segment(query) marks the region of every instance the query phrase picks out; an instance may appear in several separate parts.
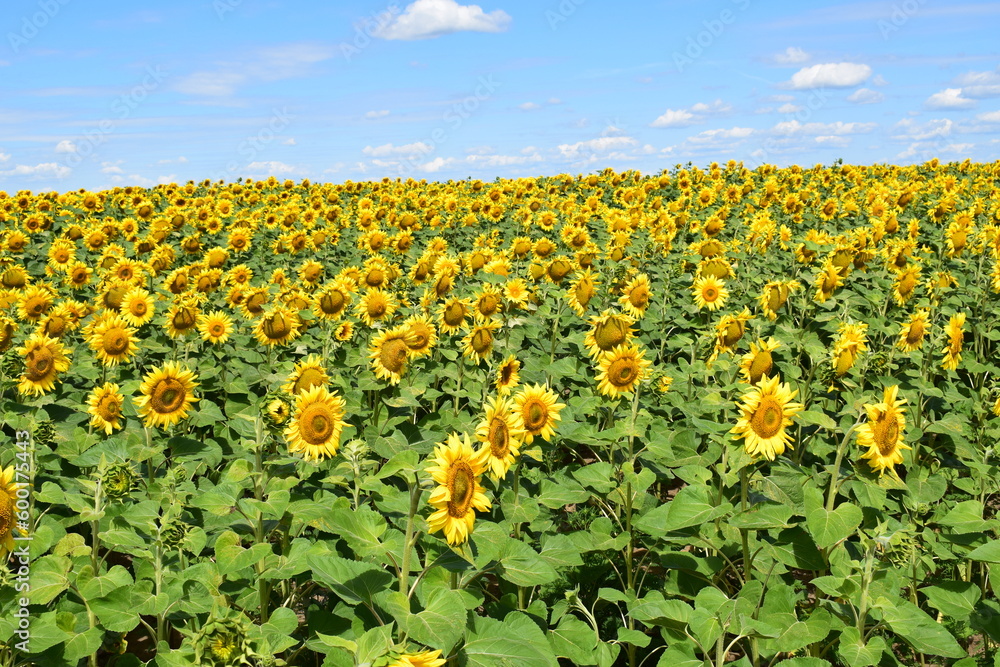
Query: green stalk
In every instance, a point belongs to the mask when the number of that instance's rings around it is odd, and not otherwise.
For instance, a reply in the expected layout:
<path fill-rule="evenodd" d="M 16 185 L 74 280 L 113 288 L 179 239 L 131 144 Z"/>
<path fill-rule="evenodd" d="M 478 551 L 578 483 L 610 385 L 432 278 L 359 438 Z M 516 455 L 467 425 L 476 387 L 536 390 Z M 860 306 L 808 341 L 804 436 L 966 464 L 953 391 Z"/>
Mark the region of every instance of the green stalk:
<path fill-rule="evenodd" d="M 860 417 L 847 431 L 838 447 L 834 465 L 831 471 L 831 476 L 826 505 L 827 511 L 833 511 L 836 496 L 839 485 L 839 472 L 849 439 L 852 434 L 861 423 Z"/>
<path fill-rule="evenodd" d="M 413 480 L 408 482 L 408 488 L 410 495 L 410 503 L 405 532 L 402 560 L 399 576 L 399 592 L 409 597 L 409 578 L 412 549 L 414 545 L 415 517 L 419 509 L 421 492 L 418 480 L 414 474 Z"/>

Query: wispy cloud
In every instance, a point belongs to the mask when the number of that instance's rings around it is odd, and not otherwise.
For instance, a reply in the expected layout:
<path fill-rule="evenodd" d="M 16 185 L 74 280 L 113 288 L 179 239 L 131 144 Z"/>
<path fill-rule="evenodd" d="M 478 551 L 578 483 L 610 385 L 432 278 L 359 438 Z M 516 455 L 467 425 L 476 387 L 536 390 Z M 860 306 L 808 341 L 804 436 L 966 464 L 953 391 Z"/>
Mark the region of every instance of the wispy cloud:
<path fill-rule="evenodd" d="M 388 40 L 417 40 L 434 38 L 461 31 L 470 31 L 494 33 L 505 32 L 511 23 L 511 17 L 501 9 L 487 13 L 478 5 L 460 5 L 454 0 L 417 0 L 412 3 L 399 15 L 375 32 L 375 36 Z"/>
<path fill-rule="evenodd" d="M 871 76 L 872 70 L 870 66 L 864 64 L 843 62 L 819 64 L 801 69 L 792 76 L 788 84 L 793 89 L 802 89 L 850 87 L 860 84 Z"/>
<path fill-rule="evenodd" d="M 176 91 L 190 95 L 204 97 L 231 97 L 242 87 L 262 82 L 270 82 L 307 76 L 309 66 L 329 59 L 335 54 L 334 48 L 326 44 L 310 43 L 293 43 L 259 50 L 242 62 L 221 62 L 215 68 L 194 72 L 181 78 L 175 85 Z"/>

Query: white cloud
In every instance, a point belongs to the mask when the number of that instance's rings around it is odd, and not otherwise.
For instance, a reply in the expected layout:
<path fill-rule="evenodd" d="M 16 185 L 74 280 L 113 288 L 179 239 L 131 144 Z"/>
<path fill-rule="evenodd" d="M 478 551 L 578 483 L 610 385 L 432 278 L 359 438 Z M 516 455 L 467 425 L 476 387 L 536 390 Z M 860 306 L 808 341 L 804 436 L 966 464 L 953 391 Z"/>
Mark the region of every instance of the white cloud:
<path fill-rule="evenodd" d="M 1000 65 L 997 69 L 990 71 L 971 71 L 959 76 L 955 82 L 962 87 L 963 93 L 969 97 L 976 98 L 1000 96 Z"/>
<path fill-rule="evenodd" d="M 637 141 L 630 137 L 620 136 L 618 137 L 602 137 L 590 140 L 577 142 L 572 144 L 562 144 L 557 147 L 563 157 L 572 158 L 579 157 L 581 153 L 590 153 L 607 152 L 620 147 L 636 145 Z"/>
<path fill-rule="evenodd" d="M 804 107 L 790 103 L 785 103 L 777 109 L 778 112 L 785 114 L 795 113 L 803 110 Z"/>
<path fill-rule="evenodd" d="M 291 137 L 283 141 L 282 140 L 282 145 L 293 146 L 297 145 L 296 139 L 292 137 Z"/>
<path fill-rule="evenodd" d="M 111 177 L 112 182 L 118 184 L 125 184 L 147 188 L 162 184 L 166 184 L 176 182 L 176 175 L 173 174 L 164 176 L 160 176 L 156 179 L 151 179 L 138 174 L 132 174 L 125 176 L 116 174 Z"/>
<path fill-rule="evenodd" d="M 55 150 L 56 153 L 65 154 L 73 154 L 77 152 L 77 147 L 72 141 L 68 140 L 62 140 L 56 145 Z"/>
<path fill-rule="evenodd" d="M 788 47 L 785 51 L 774 56 L 773 59 L 777 64 L 786 65 L 793 65 L 802 63 L 808 61 L 810 57 L 807 53 L 800 48 L 796 47 Z"/>
<path fill-rule="evenodd" d="M 123 169 L 119 165 L 123 163 L 122 159 L 117 161 L 105 161 L 101 162 L 101 173 L 108 174 L 124 174 Z"/>
<path fill-rule="evenodd" d="M 41 163 L 33 166 L 25 165 L 18 165 L 10 170 L 0 171 L 0 175 L 9 176 L 23 176 L 39 178 L 54 178 L 61 179 L 67 177 L 72 171 L 69 167 L 53 162 Z"/>
<path fill-rule="evenodd" d="M 471 31 L 497 33 L 505 31 L 510 26 L 511 18 L 505 11 L 497 10 L 487 13 L 478 5 L 460 5 L 454 0 L 417 0 L 406 7 L 403 13 L 375 31 L 375 36 L 389 40 L 414 40 L 434 38 L 460 31 Z"/>
<path fill-rule="evenodd" d="M 2 163 L 6 162 L 10 159 L 11 155 L 0 152 L 0 163 Z"/>
<path fill-rule="evenodd" d="M 519 105 L 518 104 L 518 108 L 524 111 L 530 111 L 539 109 L 540 105 L 536 103 L 532 102 L 526 102 Z"/>
<path fill-rule="evenodd" d="M 175 159 L 167 159 L 159 160 L 156 164 L 184 164 L 188 162 L 188 158 L 181 156 Z"/>
<path fill-rule="evenodd" d="M 547 102 L 548 104 L 553 105 L 557 105 L 562 104 L 562 100 L 560 98 L 552 97 Z"/>
<path fill-rule="evenodd" d="M 537 147 L 533 146 L 528 146 L 524 148 L 520 150 L 520 152 L 525 155 L 534 153 L 538 151 Z"/>
<path fill-rule="evenodd" d="M 469 155 L 486 155 L 491 153 L 495 150 L 492 146 L 486 145 L 481 145 L 468 148 L 465 152 Z"/>
<path fill-rule="evenodd" d="M 842 136 L 818 136 L 813 140 L 817 143 L 823 146 L 828 146 L 840 148 L 846 147 L 851 143 L 849 138 Z"/>
<path fill-rule="evenodd" d="M 736 127 L 728 129 L 719 129 L 707 130 L 693 136 L 688 137 L 687 141 L 696 144 L 701 144 L 715 142 L 722 140 L 743 139 L 750 136 L 755 131 L 751 128 Z"/>
<path fill-rule="evenodd" d="M 529 155 L 514 156 L 493 154 L 491 155 L 470 155 L 466 157 L 466 162 L 473 165 L 488 167 L 504 167 L 521 165 L 531 163 L 539 162 L 543 160 L 542 156 L 536 152 Z"/>
<path fill-rule="evenodd" d="M 365 117 L 367 119 L 376 119 L 385 117 L 390 114 L 390 110 L 374 110 L 366 112 Z"/>
<path fill-rule="evenodd" d="M 949 88 L 932 95 L 925 101 L 924 106 L 929 109 L 964 109 L 976 105 L 974 100 L 963 97 L 961 88 Z"/>
<path fill-rule="evenodd" d="M 384 144 L 376 147 L 367 146 L 361 151 L 366 155 L 378 158 L 392 156 L 406 156 L 428 154 L 432 152 L 433 148 L 429 145 L 423 142 L 416 142 L 409 144 L 396 146 L 391 143 Z"/>
<path fill-rule="evenodd" d="M 792 76 L 789 83 L 792 88 L 799 89 L 805 89 L 831 87 L 849 87 L 857 85 L 868 79 L 872 73 L 872 69 L 868 65 L 855 63 L 827 63 L 815 65 L 801 69 Z"/>
<path fill-rule="evenodd" d="M 944 137 L 950 135 L 953 127 L 953 122 L 949 119 L 934 119 L 922 124 L 915 123 L 912 119 L 907 118 L 898 122 L 893 128 L 899 132 L 892 138 L 913 141 L 921 141 L 937 137 Z"/>
<path fill-rule="evenodd" d="M 869 123 L 835 121 L 834 123 L 823 123 L 819 122 L 809 123 L 801 123 L 795 119 L 777 123 L 772 130 L 775 134 L 787 136 L 799 135 L 836 136 L 866 133 L 874 130 L 877 126 L 875 122 Z"/>
<path fill-rule="evenodd" d="M 650 127 L 685 127 L 705 120 L 704 116 L 727 113 L 732 111 L 732 106 L 723 102 L 720 98 L 708 103 L 696 103 L 688 109 L 668 109 L 651 123 Z"/>
<path fill-rule="evenodd" d="M 205 97 L 230 97 L 242 86 L 257 82 L 269 82 L 301 77 L 308 73 L 308 66 L 332 58 L 336 50 L 330 45 L 310 43 L 294 43 L 261 49 L 243 61 L 222 63 L 213 70 L 198 71 L 181 78 L 175 86 L 175 90 L 186 94 Z"/>
<path fill-rule="evenodd" d="M 443 158 L 439 156 L 428 162 L 419 165 L 420 169 L 425 172 L 432 173 L 437 172 L 446 167 L 451 165 L 455 161 L 454 158 Z"/>
<path fill-rule="evenodd" d="M 992 123 L 1000 123 L 1000 111 L 994 111 L 990 112 L 986 112 L 978 114 L 976 118 L 981 121 Z"/>
<path fill-rule="evenodd" d="M 952 153 L 965 154 L 972 150 L 976 146 L 971 143 L 955 143 L 953 144 L 949 144 L 942 149 L 942 152 Z"/>
<path fill-rule="evenodd" d="M 873 85 L 880 86 L 885 86 L 890 83 L 880 74 L 875 76 L 872 80 Z"/>
<path fill-rule="evenodd" d="M 884 100 L 884 96 L 881 92 L 866 88 L 860 88 L 846 98 L 849 101 L 858 104 L 870 104 L 882 102 Z"/>
<path fill-rule="evenodd" d="M 295 167 L 279 161 L 254 161 L 245 166 L 246 171 L 251 174 L 275 175 L 273 176 L 292 174 L 297 171 Z"/>
<path fill-rule="evenodd" d="M 765 101 L 777 103 L 780 102 L 791 102 L 795 100 L 795 96 L 786 94 L 777 94 L 765 98 Z"/>
<path fill-rule="evenodd" d="M 657 118 L 651 123 L 651 127 L 683 127 L 693 124 L 695 115 L 682 109 L 667 109 L 662 115 Z"/>

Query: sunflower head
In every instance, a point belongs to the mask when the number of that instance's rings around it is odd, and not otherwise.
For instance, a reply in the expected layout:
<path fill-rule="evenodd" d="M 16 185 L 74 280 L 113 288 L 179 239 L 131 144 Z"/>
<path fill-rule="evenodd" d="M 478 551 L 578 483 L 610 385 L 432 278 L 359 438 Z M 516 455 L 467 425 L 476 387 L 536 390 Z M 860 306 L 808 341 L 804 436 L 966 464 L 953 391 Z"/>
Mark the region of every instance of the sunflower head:
<path fill-rule="evenodd" d="M 319 384 L 297 395 L 295 403 L 295 410 L 284 432 L 291 452 L 301 452 L 307 461 L 318 461 L 335 455 L 339 446 L 341 432 L 347 424 L 344 420 L 346 402 L 338 394 L 327 390 L 325 386 Z"/>
<path fill-rule="evenodd" d="M 905 403 L 905 399 L 897 399 L 899 385 L 892 385 L 884 389 L 882 402 L 875 404 L 865 404 L 864 408 L 867 414 L 868 421 L 856 430 L 858 444 L 869 449 L 861 458 L 867 459 L 872 469 L 881 475 L 903 461 L 901 451 L 910 448 L 903 443 L 903 431 L 905 427 L 905 411 L 902 407 Z"/>
<path fill-rule="evenodd" d="M 120 499 L 129 495 L 138 485 L 139 477 L 131 465 L 126 462 L 118 462 L 108 467 L 101 476 L 101 482 L 104 495 L 112 499 Z"/>
<path fill-rule="evenodd" d="M 194 373 L 177 362 L 168 361 L 146 374 L 140 388 L 142 396 L 136 401 L 140 416 L 144 417 L 144 426 L 149 427 L 163 427 L 172 425 L 185 418 L 193 403 L 199 400 L 193 396 L 193 390 L 197 385 Z"/>
<path fill-rule="evenodd" d="M 428 501 L 435 511 L 427 518 L 430 534 L 443 531 L 449 544 L 453 546 L 464 544 L 473 530 L 476 512 L 489 510 L 491 505 L 480 482 L 485 466 L 486 448 L 475 453 L 467 434 L 460 435 L 451 433 L 446 443 L 437 444 L 432 464 L 427 470 L 437 485 Z"/>
<path fill-rule="evenodd" d="M 791 436 L 786 429 L 793 424 L 792 417 L 805 408 L 802 404 L 791 402 L 797 392 L 775 377 L 764 378 L 748 393 L 742 397 L 742 403 L 738 404 L 741 415 L 731 432 L 735 438 L 743 438 L 746 452 L 753 457 L 763 456 L 770 460 L 783 453 L 786 447 L 791 448 Z"/>

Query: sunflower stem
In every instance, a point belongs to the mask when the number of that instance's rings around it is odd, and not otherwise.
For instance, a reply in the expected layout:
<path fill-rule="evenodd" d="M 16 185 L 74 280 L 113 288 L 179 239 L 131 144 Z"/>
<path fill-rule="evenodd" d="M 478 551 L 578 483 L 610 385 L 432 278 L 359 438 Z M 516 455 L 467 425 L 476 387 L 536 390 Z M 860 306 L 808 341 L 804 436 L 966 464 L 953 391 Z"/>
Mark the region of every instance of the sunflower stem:
<path fill-rule="evenodd" d="M 839 473 L 848 442 L 851 436 L 854 432 L 862 423 L 860 416 L 857 421 L 851 426 L 845 434 L 838 447 L 834 464 L 831 470 L 831 476 L 826 505 L 827 511 L 833 511 L 836 497 L 839 486 Z"/>
<path fill-rule="evenodd" d="M 414 474 L 413 479 L 407 481 L 410 498 L 410 502 L 406 525 L 401 567 L 399 577 L 399 592 L 409 598 L 412 592 L 408 589 L 408 583 L 412 553 L 414 542 L 415 517 L 419 508 L 421 492 L 418 480 Z"/>

